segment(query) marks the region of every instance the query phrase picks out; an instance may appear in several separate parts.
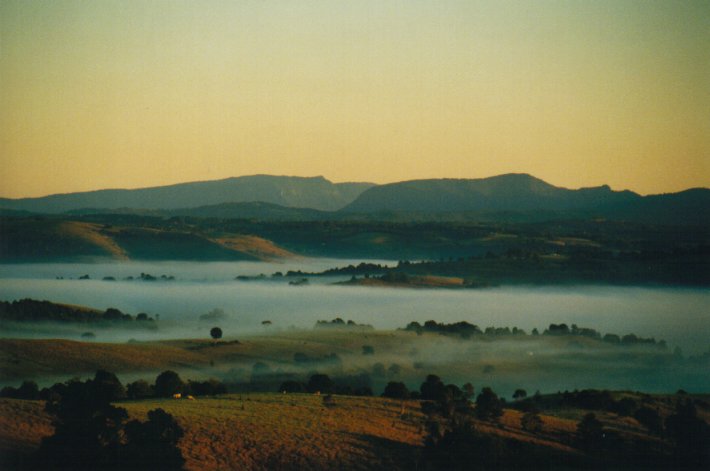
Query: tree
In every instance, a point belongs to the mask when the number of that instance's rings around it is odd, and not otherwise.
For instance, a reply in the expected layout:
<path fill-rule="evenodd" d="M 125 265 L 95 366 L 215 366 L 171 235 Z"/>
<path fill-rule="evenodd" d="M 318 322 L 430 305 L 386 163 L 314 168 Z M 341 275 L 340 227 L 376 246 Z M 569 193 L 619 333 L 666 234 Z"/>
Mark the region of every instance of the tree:
<path fill-rule="evenodd" d="M 334 392 L 335 386 L 334 382 L 325 374 L 315 374 L 310 377 L 307 386 L 307 391 L 311 393 L 319 392 L 325 394 L 330 394 Z"/>
<path fill-rule="evenodd" d="M 184 432 L 173 416 L 158 408 L 148 412 L 148 421 L 142 423 L 136 420 L 131 421 L 125 425 L 125 432 L 127 439 L 125 458 L 122 464 L 131 469 L 170 470 L 181 469 L 185 462 L 181 452 L 177 445 Z"/>
<path fill-rule="evenodd" d="M 155 395 L 159 397 L 169 397 L 182 392 L 184 386 L 183 382 L 177 373 L 170 370 L 162 372 L 156 379 L 155 386 Z"/>
<path fill-rule="evenodd" d="M 477 417 L 484 420 L 495 419 L 503 415 L 503 411 L 502 402 L 496 394 L 488 387 L 484 387 L 476 399 L 476 404 L 475 413 Z"/>
<path fill-rule="evenodd" d="M 422 400 L 431 400 L 438 401 L 443 400 L 446 396 L 446 392 L 445 385 L 438 376 L 431 374 L 426 377 L 426 381 L 422 383 L 420 387 L 421 397 Z"/>
<path fill-rule="evenodd" d="M 703 420 L 697 416 L 697 411 L 691 399 L 678 402 L 675 413 L 666 419 L 666 429 L 669 436 L 675 445 L 674 455 L 675 461 L 679 468 L 688 469 L 707 469 L 710 464 L 710 426 Z"/>
<path fill-rule="evenodd" d="M 95 394 L 99 394 L 102 398 L 109 402 L 111 402 L 126 398 L 126 389 L 114 373 L 103 370 L 98 370 L 93 380 L 93 385 L 95 389 Z"/>
<path fill-rule="evenodd" d="M 148 411 L 148 422 L 141 423 L 136 420 L 124 424 L 128 417 L 126 410 L 112 406 L 101 379 L 116 377 L 111 373 L 104 371 L 97 374 L 95 379 L 84 382 L 76 380 L 67 383 L 58 398 L 47 402 L 46 409 L 53 417 L 54 434 L 42 440 L 37 457 L 41 468 L 66 470 L 89 469 L 106 470 L 110 469 L 167 470 L 181 469 L 184 460 L 177 444 L 184 433 L 172 416 L 159 409 Z"/>
<path fill-rule="evenodd" d="M 577 433 L 581 448 L 592 449 L 596 449 L 600 448 L 604 437 L 603 426 L 594 413 L 587 413 L 577 425 Z"/>
<path fill-rule="evenodd" d="M 210 330 L 210 334 L 212 338 L 216 340 L 222 338 L 223 333 L 221 328 L 219 327 L 214 327 Z"/>
<path fill-rule="evenodd" d="M 24 381 L 21 385 L 17 390 L 17 397 L 21 399 L 35 400 L 39 399 L 39 391 L 37 383 L 33 381 Z"/>
<path fill-rule="evenodd" d="M 389 382 L 386 386 L 384 390 L 383 396 L 385 397 L 399 399 L 405 399 L 409 398 L 409 392 L 405 384 L 401 382 Z"/>
<path fill-rule="evenodd" d="M 522 389 L 516 389 L 513 395 L 513 398 L 516 400 L 523 399 L 527 397 L 527 393 L 526 390 Z"/>
<path fill-rule="evenodd" d="M 96 394 L 95 383 L 89 380 L 83 383 L 79 381 L 71 381 L 58 401 L 47 402 L 46 409 L 53 417 L 54 434 L 42 440 L 38 454 L 40 461 L 57 469 L 78 469 L 107 468 L 109 464 L 116 461 L 116 452 L 120 445 L 122 423 L 128 416 L 126 410 L 112 406 L 104 394 Z"/>

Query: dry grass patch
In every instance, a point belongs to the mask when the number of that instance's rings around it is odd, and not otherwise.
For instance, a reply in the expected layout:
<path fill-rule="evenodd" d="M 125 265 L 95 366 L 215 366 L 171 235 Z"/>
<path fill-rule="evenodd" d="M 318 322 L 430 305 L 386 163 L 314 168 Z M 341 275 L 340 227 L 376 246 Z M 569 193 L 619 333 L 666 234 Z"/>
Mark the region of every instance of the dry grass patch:
<path fill-rule="evenodd" d="M 262 394 L 229 395 L 217 398 L 206 398 L 193 401 L 177 400 L 152 400 L 121 404 L 134 416 L 143 419 L 148 410 L 159 407 L 174 415 L 186 432 L 180 444 L 188 463 L 186 468 L 197 470 L 226 469 L 331 469 L 335 468 L 358 469 L 407 469 L 412 465 L 413 449 L 422 444 L 423 434 L 418 402 L 407 402 L 402 415 L 402 402 L 377 398 L 366 398 L 335 396 L 335 406 L 325 407 L 321 396 L 301 394 Z"/>
<path fill-rule="evenodd" d="M 101 231 L 101 226 L 97 224 L 73 221 L 62 222 L 58 229 L 58 232 L 76 237 L 84 240 L 103 249 L 114 258 L 118 260 L 128 260 L 129 258 L 125 250 L 118 245 L 114 240 Z"/>
<path fill-rule="evenodd" d="M 215 239 L 215 242 L 228 249 L 248 254 L 265 261 L 283 258 L 292 258 L 296 255 L 283 248 L 278 246 L 271 241 L 256 236 L 246 235 L 240 235 Z"/>

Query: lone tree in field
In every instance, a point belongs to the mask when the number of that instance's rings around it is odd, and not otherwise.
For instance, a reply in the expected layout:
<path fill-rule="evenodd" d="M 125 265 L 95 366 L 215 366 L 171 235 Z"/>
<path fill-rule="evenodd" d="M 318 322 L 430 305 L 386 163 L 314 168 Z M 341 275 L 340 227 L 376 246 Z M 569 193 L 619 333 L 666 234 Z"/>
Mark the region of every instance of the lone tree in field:
<path fill-rule="evenodd" d="M 223 333 L 221 328 L 219 327 L 214 327 L 210 330 L 210 334 L 212 338 L 216 340 L 222 338 Z"/>

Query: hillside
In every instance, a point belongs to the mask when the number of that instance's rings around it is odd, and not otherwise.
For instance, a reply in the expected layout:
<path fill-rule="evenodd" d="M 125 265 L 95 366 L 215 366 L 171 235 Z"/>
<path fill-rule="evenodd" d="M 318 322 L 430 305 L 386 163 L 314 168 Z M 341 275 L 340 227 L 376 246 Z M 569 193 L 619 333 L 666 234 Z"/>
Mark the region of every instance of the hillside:
<path fill-rule="evenodd" d="M 27 211 L 38 213 L 55 214 L 85 208 L 109 209 L 130 208 L 134 210 L 188 208 L 225 203 L 258 201 L 289 207 L 304 207 L 322 210 L 336 210 L 349 203 L 364 190 L 373 185 L 369 183 L 333 183 L 322 177 L 298 177 L 259 175 L 228 178 L 223 180 L 185 183 L 173 185 L 140 189 L 109 189 L 76 193 L 52 195 L 43 197 L 15 199 L 0 198 L 0 207 L 6 210 Z"/>
<path fill-rule="evenodd" d="M 102 259 L 125 260 L 267 260 L 293 256 L 290 252 L 269 241 L 254 235 L 236 234 L 216 234 L 209 236 L 193 227 L 173 227 L 170 223 L 153 226 L 141 224 L 118 225 L 93 223 L 70 218 L 52 217 L 28 217 L 24 218 L 0 218 L 0 262 L 55 262 Z"/>
<path fill-rule="evenodd" d="M 130 417 L 144 420 L 149 409 L 161 408 L 175 417 L 185 433 L 179 444 L 188 470 L 244 469 L 249 470 L 284 469 L 320 470 L 333 469 L 380 469 L 384 470 L 435 469 L 435 448 L 426 445 L 430 430 L 444 430 L 456 426 L 437 414 L 424 415 L 421 401 L 369 397 L 335 396 L 333 402 L 326 406 L 321 396 L 305 394 L 260 393 L 203 397 L 193 400 L 153 399 L 120 402 L 115 404 L 126 409 Z M 593 465 L 600 455 L 606 455 L 605 470 L 610 464 L 625 470 L 630 462 L 645 469 L 663 469 L 674 461 L 667 460 L 673 447 L 670 439 L 657 436 L 633 416 L 633 410 L 641 408 L 657 411 L 661 421 L 667 420 L 684 397 L 671 395 L 653 396 L 639 393 L 618 392 L 605 394 L 613 403 L 631 406 L 631 411 L 608 412 L 595 405 L 575 403 L 574 395 L 537 396 L 535 400 L 540 408 L 539 429 L 527 431 L 522 425 L 524 402 L 514 403 L 495 420 L 469 419 L 477 434 L 466 438 L 471 444 L 485 449 L 464 451 L 464 455 L 478 462 L 496 458 L 503 463 L 524 459 L 528 465 L 534 462 L 536 469 L 576 469 Z M 33 469 L 32 454 L 42 438 L 52 433 L 50 418 L 39 401 L 0 399 L 0 463 L 8 469 Z M 599 449 L 589 449 L 580 443 L 577 425 L 592 409 L 604 430 L 606 443 Z M 695 397 L 699 419 L 707 422 L 710 416 L 705 397 Z M 463 451 L 453 446 L 448 451 L 460 455 Z M 589 390 L 589 397 L 605 395 Z M 601 469 L 598 461 L 592 469 Z"/>

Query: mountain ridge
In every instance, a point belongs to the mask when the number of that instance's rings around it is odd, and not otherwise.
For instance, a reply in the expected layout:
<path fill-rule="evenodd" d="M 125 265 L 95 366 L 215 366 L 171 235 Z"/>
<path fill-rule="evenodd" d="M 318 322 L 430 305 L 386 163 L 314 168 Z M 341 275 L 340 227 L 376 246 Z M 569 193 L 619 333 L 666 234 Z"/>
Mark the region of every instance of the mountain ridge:
<path fill-rule="evenodd" d="M 613 191 L 608 185 L 571 189 L 555 186 L 527 173 L 510 173 L 496 176 L 476 179 L 448 178 L 409 180 L 381 185 L 353 182 L 333 183 L 322 176 L 310 177 L 271 176 L 262 174 L 131 190 L 111 189 L 19 199 L 0 198 L 0 214 L 20 216 L 27 213 L 80 215 L 106 213 L 148 215 L 163 217 L 181 216 L 230 219 L 288 220 L 366 219 L 395 217 L 402 222 L 410 216 L 414 219 L 463 220 L 507 218 L 512 214 L 516 220 L 546 220 L 564 218 L 606 218 L 639 222 L 692 225 L 710 222 L 710 188 L 692 188 L 678 192 L 643 196 L 630 190 Z"/>
<path fill-rule="evenodd" d="M 322 210 L 336 210 L 353 200 L 361 192 L 375 184 L 364 182 L 355 182 L 333 183 L 321 176 L 307 177 L 277 176 L 259 174 L 214 180 L 189 182 L 161 186 L 133 189 L 104 189 L 82 192 L 56 194 L 39 197 L 13 199 L 0 197 L 0 207 L 6 210 L 25 211 L 54 214 L 86 208 L 117 209 L 122 208 L 145 209 L 174 209 L 212 205 L 228 202 L 262 201 L 288 207 L 309 207 Z"/>

